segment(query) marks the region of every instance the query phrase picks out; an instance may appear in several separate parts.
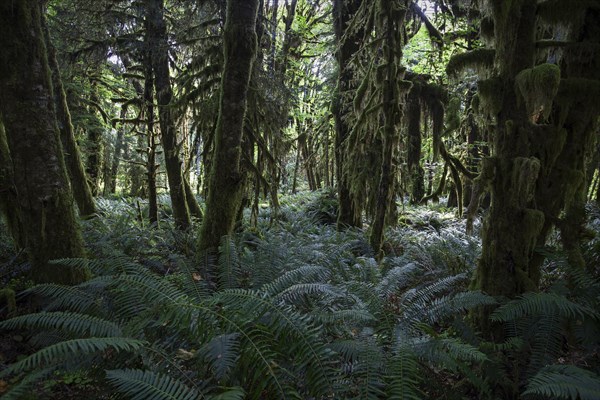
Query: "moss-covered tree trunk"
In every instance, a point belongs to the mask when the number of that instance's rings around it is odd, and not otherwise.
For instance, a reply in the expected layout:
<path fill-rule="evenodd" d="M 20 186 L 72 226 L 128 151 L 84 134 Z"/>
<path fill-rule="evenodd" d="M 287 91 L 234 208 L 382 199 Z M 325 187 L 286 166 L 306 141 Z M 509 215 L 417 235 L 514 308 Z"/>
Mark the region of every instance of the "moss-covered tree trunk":
<path fill-rule="evenodd" d="M 125 126 L 122 122 L 117 130 L 117 135 L 111 162 L 110 163 L 110 168 L 107 181 L 105 182 L 104 195 L 114 194 L 116 192 L 117 178 L 121 159 L 125 146 Z M 126 118 L 127 114 L 127 106 L 125 105 L 121 107 L 120 118 L 122 120 Z"/>
<path fill-rule="evenodd" d="M 422 151 L 421 122 L 421 105 L 420 94 L 421 84 L 415 83 L 409 95 L 406 115 L 408 128 L 407 129 L 408 136 L 407 141 L 407 165 L 410 182 L 410 200 L 411 204 L 418 204 L 425 195 L 424 170 L 420 164 Z"/>
<path fill-rule="evenodd" d="M 97 109 L 100 105 L 100 99 L 97 86 L 98 82 L 90 80 L 91 89 L 90 90 L 90 104 L 88 112 L 95 117 L 86 125 L 87 133 L 87 156 L 86 171 L 89 181 L 89 185 L 93 196 L 97 196 L 100 192 L 100 172 L 102 167 L 104 139 L 104 127 L 98 114 Z"/>
<path fill-rule="evenodd" d="M 600 95 L 600 70 L 593 65 L 600 65 L 600 53 L 581 51 L 589 48 L 598 49 L 600 13 L 590 2 L 578 2 L 557 10 L 554 2 L 539 4 L 534 0 L 490 3 L 495 26 L 495 64 L 496 77 L 480 83 L 480 96 L 495 115 L 496 123 L 493 146 L 494 156 L 485 158 L 480 176 L 491 189 L 491 207 L 484 226 L 482 257 L 476 273 L 476 286 L 487 293 L 512 298 L 524 292 L 538 290 L 544 256 L 535 249 L 544 245 L 550 231 L 556 223 L 561 230 L 564 245 L 572 267 L 582 267 L 583 263 L 578 245 L 585 214 L 583 208 L 585 181 L 585 152 L 590 146 L 597 127 L 599 110 L 596 102 Z M 563 48 L 561 56 L 547 59 L 555 63 L 535 66 L 535 17 L 555 25 L 570 25 L 566 41 L 551 44 Z M 480 316 L 479 324 L 489 336 L 502 335 L 495 331 L 487 319 L 488 313 L 485 309 Z"/>
<path fill-rule="evenodd" d="M 49 265 L 48 260 L 67 257 L 80 257 L 84 255 L 83 244 L 76 220 L 72 196 L 63 157 L 56 117 L 50 71 L 42 26 L 43 17 L 39 0 L 24 0 L 18 2 L 6 1 L 0 3 L 0 24 L 2 31 L 0 38 L 0 48 L 2 52 L 0 59 L 0 115 L 6 129 L 9 150 L 12 161 L 14 186 L 17 193 L 17 207 L 20 212 L 23 241 L 32 266 L 32 277 L 39 282 L 78 283 L 88 278 L 86 271 Z"/>
<path fill-rule="evenodd" d="M 530 260 L 539 234 L 544 223 L 544 214 L 535 208 L 532 202 L 540 167 L 540 160 L 532 156 L 530 141 L 534 133 L 525 108 L 518 103 L 515 82 L 518 73 L 534 66 L 534 44 L 536 0 L 523 0 L 516 2 L 501 2 L 491 5 L 495 24 L 496 46 L 495 64 L 498 75 L 494 78 L 495 91 L 480 93 L 488 103 L 496 102 L 500 106 L 497 111 L 493 145 L 496 155 L 485 160 L 481 176 L 489 177 L 492 203 L 482 231 L 482 255 L 475 277 L 477 287 L 488 294 L 513 298 L 519 294 L 536 289 L 539 271 L 530 269 Z M 488 313 L 484 309 L 479 322 L 481 327 L 490 336 L 503 333 L 492 331 L 487 319 Z"/>
<path fill-rule="evenodd" d="M 88 182 L 79 147 L 75 138 L 75 134 L 67 101 L 67 97 L 63 86 L 56 54 L 56 50 L 50 40 L 49 33 L 45 23 L 43 28 L 48 54 L 48 58 L 52 75 L 52 81 L 54 92 L 56 108 L 56 114 L 65 161 L 74 198 L 79 210 L 79 214 L 83 217 L 88 217 L 96 214 L 96 207 L 92 191 Z"/>
<path fill-rule="evenodd" d="M 385 15 L 384 30 L 385 34 L 383 42 L 383 63 L 381 67 L 384 71 L 382 94 L 382 113 L 383 120 L 382 137 L 383 145 L 380 178 L 378 183 L 375 204 L 375 211 L 370 238 L 370 243 L 378 258 L 382 256 L 382 247 L 384 236 L 384 230 L 387 224 L 388 216 L 396 214 L 390 211 L 390 207 L 395 207 L 394 195 L 395 191 L 395 177 L 396 169 L 394 163 L 394 157 L 399 143 L 399 124 L 401 120 L 404 105 L 403 100 L 412 84 L 403 80 L 404 74 L 397 71 L 401 71 L 400 62 L 404 40 L 404 20 L 406 13 L 405 7 L 389 2 L 384 7 L 382 11 Z"/>
<path fill-rule="evenodd" d="M 156 161 L 156 148 L 157 148 L 154 119 L 155 119 L 154 102 L 154 79 L 150 56 L 147 51 L 144 57 L 144 75 L 145 79 L 143 97 L 144 95 L 144 105 L 146 129 L 146 141 L 145 145 L 146 151 L 146 166 L 147 192 L 149 205 L 148 212 L 149 221 L 153 224 L 158 222 L 158 212 L 157 189 L 156 182 L 158 165 Z"/>
<path fill-rule="evenodd" d="M 335 120 L 335 146 L 336 174 L 339 206 L 338 211 L 338 230 L 349 226 L 358 227 L 362 226 L 362 212 L 361 205 L 352 197 L 348 179 L 344 172 L 347 148 L 344 143 L 350 134 L 351 128 L 344 117 L 351 111 L 352 102 L 349 93 L 356 88 L 350 63 L 350 58 L 360 49 L 360 42 L 365 33 L 360 30 L 346 33 L 346 29 L 352 18 L 359 8 L 362 0 L 335 0 L 333 4 L 333 10 L 335 34 L 338 50 L 336 54 L 338 65 L 338 80 L 334 102 L 333 112 Z"/>
<path fill-rule="evenodd" d="M 248 87 L 257 45 L 256 24 L 258 0 L 228 0 L 227 5 L 226 19 L 224 31 L 224 68 L 222 77 L 220 105 L 215 140 L 215 146 L 208 186 L 208 195 L 206 205 L 206 211 L 199 241 L 199 250 L 216 250 L 222 236 L 231 234 L 235 225 L 236 215 L 241 203 L 244 189 L 242 183 L 245 178 L 241 172 L 242 137 Z"/>
<path fill-rule="evenodd" d="M 146 26 L 149 49 L 151 55 L 161 132 L 161 141 L 163 148 L 172 208 L 176 226 L 182 229 L 187 229 L 190 224 L 190 213 L 187 205 L 182 167 L 182 160 L 180 159 L 172 100 L 173 96 L 170 77 L 169 64 L 169 49 L 166 25 L 164 18 L 164 0 L 146 0 Z"/>

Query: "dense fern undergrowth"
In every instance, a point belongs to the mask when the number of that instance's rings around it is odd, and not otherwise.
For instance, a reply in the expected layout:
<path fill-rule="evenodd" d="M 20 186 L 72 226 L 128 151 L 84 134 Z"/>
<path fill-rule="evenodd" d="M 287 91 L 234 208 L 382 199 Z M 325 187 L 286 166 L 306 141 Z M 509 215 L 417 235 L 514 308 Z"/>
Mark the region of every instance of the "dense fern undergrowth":
<path fill-rule="evenodd" d="M 3 399 L 65 398 L 65 386 L 89 399 L 494 399 L 503 398 L 592 400 L 600 398 L 599 327 L 600 283 L 594 273 L 600 254 L 600 238 L 592 239 L 584 248 L 590 271 L 572 271 L 559 248 L 548 246 L 543 292 L 525 294 L 521 299 L 505 301 L 468 289 L 481 247 L 477 235 L 466 235 L 463 222 L 446 209 L 406 208 L 398 226 L 387 231 L 386 257 L 377 264 L 362 230 L 335 231 L 335 204 L 327 193 L 287 197 L 277 213 L 261 207 L 257 227 L 244 226 L 236 236 L 224 238 L 217 256 L 195 253 L 196 231 L 182 232 L 173 228 L 167 198 L 162 199 L 162 217 L 159 226 L 148 226 L 141 218 L 145 206 L 134 200 L 99 200 L 100 217 L 83 222 L 90 259 L 56 260 L 54 268 L 68 265 L 91 269 L 94 278 L 75 287 L 46 284 L 35 286 L 17 276 L 28 267 L 2 240 L 2 284 L 17 291 L 17 308 L 4 304 L 0 329 L 5 337 L 18 338 L 23 354 L 0 360 Z M 503 340 L 488 342 L 472 328 L 469 317 L 471 311 L 483 306 L 497 306 L 492 317 Z M 589 228 L 600 233 L 600 211 L 591 208 Z"/>

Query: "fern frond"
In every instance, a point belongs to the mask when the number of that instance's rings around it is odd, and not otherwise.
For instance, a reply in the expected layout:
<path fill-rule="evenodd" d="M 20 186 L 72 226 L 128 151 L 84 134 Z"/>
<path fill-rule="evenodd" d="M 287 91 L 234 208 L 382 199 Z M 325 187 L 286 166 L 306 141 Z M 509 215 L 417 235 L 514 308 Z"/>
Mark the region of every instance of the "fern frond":
<path fill-rule="evenodd" d="M 432 301 L 425 310 L 425 314 L 422 319 L 424 321 L 432 325 L 437 323 L 444 319 L 450 318 L 460 313 L 471 310 L 480 306 L 493 305 L 497 304 L 497 302 L 494 298 L 479 291 L 468 291 L 466 292 L 461 292 L 454 295 L 444 296 Z"/>
<path fill-rule="evenodd" d="M 237 249 L 232 237 L 228 236 L 224 236 L 221 240 L 221 244 L 219 247 L 219 257 L 217 267 L 219 289 L 232 289 L 239 286 L 238 282 L 240 270 L 240 267 Z"/>
<path fill-rule="evenodd" d="M 89 355 L 110 349 L 114 349 L 118 351 L 135 351 L 147 345 L 147 342 L 130 338 L 122 337 L 113 337 L 109 338 L 95 338 L 75 339 L 62 342 L 49 346 L 11 365 L 0 373 L 0 377 L 38 368 L 42 368 L 51 365 L 56 365 L 68 360 L 78 358 L 84 355 Z"/>
<path fill-rule="evenodd" d="M 217 336 L 204 345 L 198 351 L 198 355 L 209 363 L 216 379 L 221 380 L 235 365 L 240 355 L 240 333 L 231 333 Z"/>
<path fill-rule="evenodd" d="M 420 380 L 419 378 L 420 370 L 418 362 L 412 353 L 407 348 L 402 348 L 394 355 L 390 361 L 390 373 L 388 377 L 387 394 L 387 399 L 394 400 L 418 400 L 422 399 L 422 395 L 418 388 Z"/>
<path fill-rule="evenodd" d="M 121 336 L 121 330 L 119 326 L 112 322 L 100 318 L 87 315 L 67 312 L 41 312 L 37 313 L 23 315 L 1 322 L 0 323 L 0 329 L 17 329 L 24 328 L 65 331 L 74 334 L 82 336 L 102 337 Z"/>
<path fill-rule="evenodd" d="M 39 284 L 24 291 L 23 294 L 32 294 L 51 299 L 47 309 L 54 310 L 67 309 L 75 312 L 84 313 L 92 310 L 97 309 L 98 301 L 93 295 L 75 286 L 66 286 L 55 284 Z"/>
<path fill-rule="evenodd" d="M 191 388 L 170 376 L 150 371 L 127 369 L 121 370 L 110 370 L 106 372 L 107 379 L 117 390 L 126 395 L 130 400 L 194 400 L 204 398 L 203 394 L 194 388 Z"/>
<path fill-rule="evenodd" d="M 550 365 L 543 368 L 533 377 L 529 381 L 527 385 L 527 389 L 523 392 L 523 396 L 535 395 L 553 399 L 588 400 L 595 400 L 600 398 L 600 377 L 592 372 L 570 365 Z"/>
<path fill-rule="evenodd" d="M 501 306 L 494 311 L 490 317 L 491 320 L 497 322 L 504 322 L 514 320 L 529 315 L 540 315 L 556 313 L 562 317 L 569 318 L 579 318 L 590 317 L 596 319 L 600 318 L 598 312 L 588 307 L 572 302 L 565 297 L 554 293 L 527 293 L 517 299 L 509 302 Z"/>
<path fill-rule="evenodd" d="M 328 269 L 321 266 L 311 265 L 305 265 L 287 272 L 274 280 L 262 286 L 260 290 L 265 292 L 270 296 L 274 296 L 288 289 L 293 285 L 301 283 L 318 282 L 325 282 L 329 279 L 330 273 Z"/>

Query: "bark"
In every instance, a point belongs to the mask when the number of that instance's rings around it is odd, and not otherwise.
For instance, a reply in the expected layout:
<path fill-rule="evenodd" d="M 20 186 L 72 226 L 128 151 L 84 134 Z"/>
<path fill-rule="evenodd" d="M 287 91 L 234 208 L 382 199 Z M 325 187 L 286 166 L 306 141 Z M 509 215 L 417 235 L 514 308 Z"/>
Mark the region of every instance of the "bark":
<path fill-rule="evenodd" d="M 424 171 L 420 164 L 422 143 L 421 134 L 421 106 L 419 96 L 420 85 L 415 83 L 409 96 L 409 103 L 407 107 L 408 129 L 407 164 L 410 182 L 410 200 L 411 204 L 418 204 L 425 195 L 424 178 Z"/>
<path fill-rule="evenodd" d="M 22 221 L 17 200 L 17 192 L 14 181 L 13 165 L 9 150 L 4 126 L 0 119 L 0 214 L 4 219 L 13 240 L 16 250 L 22 250 L 25 246 L 25 237 L 22 231 Z"/>
<path fill-rule="evenodd" d="M 224 68 L 222 77 L 219 116 L 216 132 L 215 145 L 209 181 L 205 218 L 201 230 L 199 242 L 199 250 L 216 250 L 222 236 L 232 234 L 235 225 L 236 215 L 241 203 L 244 189 L 242 184 L 245 178 L 241 172 L 242 137 L 248 87 L 257 45 L 256 24 L 258 0 L 230 0 L 227 4 L 227 13 L 224 31 Z"/>
<path fill-rule="evenodd" d="M 362 227 L 360 204 L 352 197 L 348 179 L 344 172 L 346 156 L 345 142 L 350 134 L 351 128 L 344 117 L 351 109 L 351 100 L 347 93 L 357 88 L 353 78 L 353 74 L 349 64 L 351 58 L 358 50 L 364 33 L 360 30 L 354 34 L 349 34 L 346 38 L 344 35 L 348 24 L 360 6 L 362 0 L 335 0 L 333 13 L 334 19 L 335 36 L 338 44 L 338 50 L 336 56 L 338 64 L 338 83 L 334 100 L 335 139 L 336 178 L 338 187 L 338 200 L 339 204 L 337 225 L 339 230 L 349 226 L 356 227 Z"/>
<path fill-rule="evenodd" d="M 158 168 L 156 161 L 156 150 L 157 146 L 154 125 L 154 84 L 150 55 L 146 52 L 144 60 L 144 74 L 145 78 L 144 91 L 144 99 L 146 118 L 146 169 L 148 196 L 149 206 L 148 217 L 151 224 L 158 223 L 158 213 L 156 173 Z"/>
<path fill-rule="evenodd" d="M 89 181 L 89 185 L 93 196 L 97 196 L 99 194 L 100 182 L 100 171 L 102 162 L 103 148 L 103 140 L 104 128 L 99 118 L 96 114 L 96 110 L 91 105 L 88 112 L 95 116 L 94 121 L 87 125 L 87 142 L 88 142 L 86 171 Z M 94 104 L 99 105 L 99 99 L 96 82 L 91 82 L 90 101 Z"/>
<path fill-rule="evenodd" d="M 12 160 L 14 186 L 17 192 L 17 206 L 21 217 L 23 241 L 32 267 L 32 277 L 38 282 L 77 283 L 87 279 L 88 274 L 86 270 L 49 265 L 48 260 L 59 258 L 84 256 L 83 244 L 77 223 L 57 126 L 51 76 L 42 27 L 43 16 L 39 1 L 25 0 L 17 2 L 0 2 L 0 24 L 3 30 L 0 40 L 2 55 L 0 59 L 0 114 L 6 130 L 9 151 Z"/>
<path fill-rule="evenodd" d="M 146 0 L 147 9 L 146 24 L 148 43 L 152 61 L 161 133 L 161 140 L 163 148 L 173 214 L 176 226 L 181 229 L 187 229 L 190 225 L 190 215 L 186 198 L 184 179 L 182 171 L 182 161 L 179 154 L 179 147 L 177 141 L 177 133 L 172 105 L 173 95 L 170 76 L 168 56 L 169 46 L 167 40 L 167 32 L 164 17 L 164 0 Z"/>
<path fill-rule="evenodd" d="M 383 108 L 382 112 L 384 121 L 383 132 L 383 147 L 380 179 L 378 185 L 376 198 L 375 211 L 370 238 L 370 243 L 378 259 L 383 256 L 382 247 L 387 218 L 390 214 L 390 207 L 395 207 L 395 202 L 393 201 L 395 181 L 394 153 L 398 145 L 399 137 L 397 126 L 402 116 L 403 103 L 398 100 L 404 95 L 400 91 L 396 67 L 400 60 L 401 44 L 398 39 L 404 23 L 404 18 L 397 20 L 392 17 L 392 3 L 386 5 L 386 32 L 384 38 L 385 76 L 383 90 Z"/>
<path fill-rule="evenodd" d="M 56 51 L 50 40 L 49 33 L 45 22 L 43 28 L 48 54 L 48 58 L 52 75 L 52 81 L 54 92 L 56 108 L 56 114 L 65 161 L 74 198 L 78 207 L 80 216 L 85 217 L 89 217 L 95 215 L 96 211 L 96 206 L 91 189 L 88 183 L 79 147 L 75 138 L 75 134 L 67 101 L 67 97 L 63 86 L 58 62 L 56 56 Z"/>
<path fill-rule="evenodd" d="M 532 127 L 524 107 L 519 107 L 515 88 L 515 77 L 521 71 L 534 65 L 535 0 L 526 0 L 513 4 L 499 4 L 494 7 L 494 18 L 496 29 L 496 63 L 503 96 L 502 106 L 498 113 L 494 139 L 495 157 L 486 158 L 480 176 L 490 176 L 490 182 L 492 203 L 482 231 L 482 254 L 475 277 L 476 286 L 485 293 L 513 298 L 526 291 L 536 290 L 539 271 L 531 269 L 529 261 L 544 222 L 544 214 L 533 207 L 531 201 L 540 167 L 539 160 L 533 157 L 527 144 L 528 137 L 532 135 Z M 497 339 L 501 338 L 502 332 L 488 322 L 489 309 L 483 309 L 478 322 L 484 334 Z"/>
<path fill-rule="evenodd" d="M 124 137 L 125 139 L 125 125 L 121 124 L 118 129 L 114 151 L 112 158 L 111 166 L 109 172 L 107 181 L 105 183 L 105 194 L 114 194 L 116 191 L 116 184 L 119 167 L 120 166 L 121 154 L 124 150 L 125 144 Z M 127 106 L 123 106 L 121 109 L 120 116 L 121 119 L 125 119 L 127 115 Z"/>

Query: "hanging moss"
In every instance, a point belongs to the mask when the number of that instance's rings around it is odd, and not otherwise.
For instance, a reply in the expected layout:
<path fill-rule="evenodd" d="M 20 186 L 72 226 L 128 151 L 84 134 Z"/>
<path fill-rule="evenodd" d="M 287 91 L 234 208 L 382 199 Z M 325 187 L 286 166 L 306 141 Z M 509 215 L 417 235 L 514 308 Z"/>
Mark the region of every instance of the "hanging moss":
<path fill-rule="evenodd" d="M 520 95 L 524 101 L 529 116 L 537 120 L 539 114 L 545 121 L 550 114 L 554 98 L 555 98 L 559 88 L 561 74 L 560 69 L 557 65 L 545 63 L 535 67 L 521 71 L 515 78 L 515 89 Z"/>
<path fill-rule="evenodd" d="M 478 90 L 479 94 L 478 99 L 475 100 L 475 104 L 479 106 L 481 113 L 494 117 L 501 111 L 504 99 L 502 80 L 496 77 L 497 78 L 492 78 L 478 81 Z"/>
<path fill-rule="evenodd" d="M 446 68 L 446 71 L 449 76 L 456 77 L 468 70 L 472 70 L 480 76 L 486 74 L 494 66 L 495 53 L 494 49 L 482 48 L 455 55 L 451 58 Z"/>

